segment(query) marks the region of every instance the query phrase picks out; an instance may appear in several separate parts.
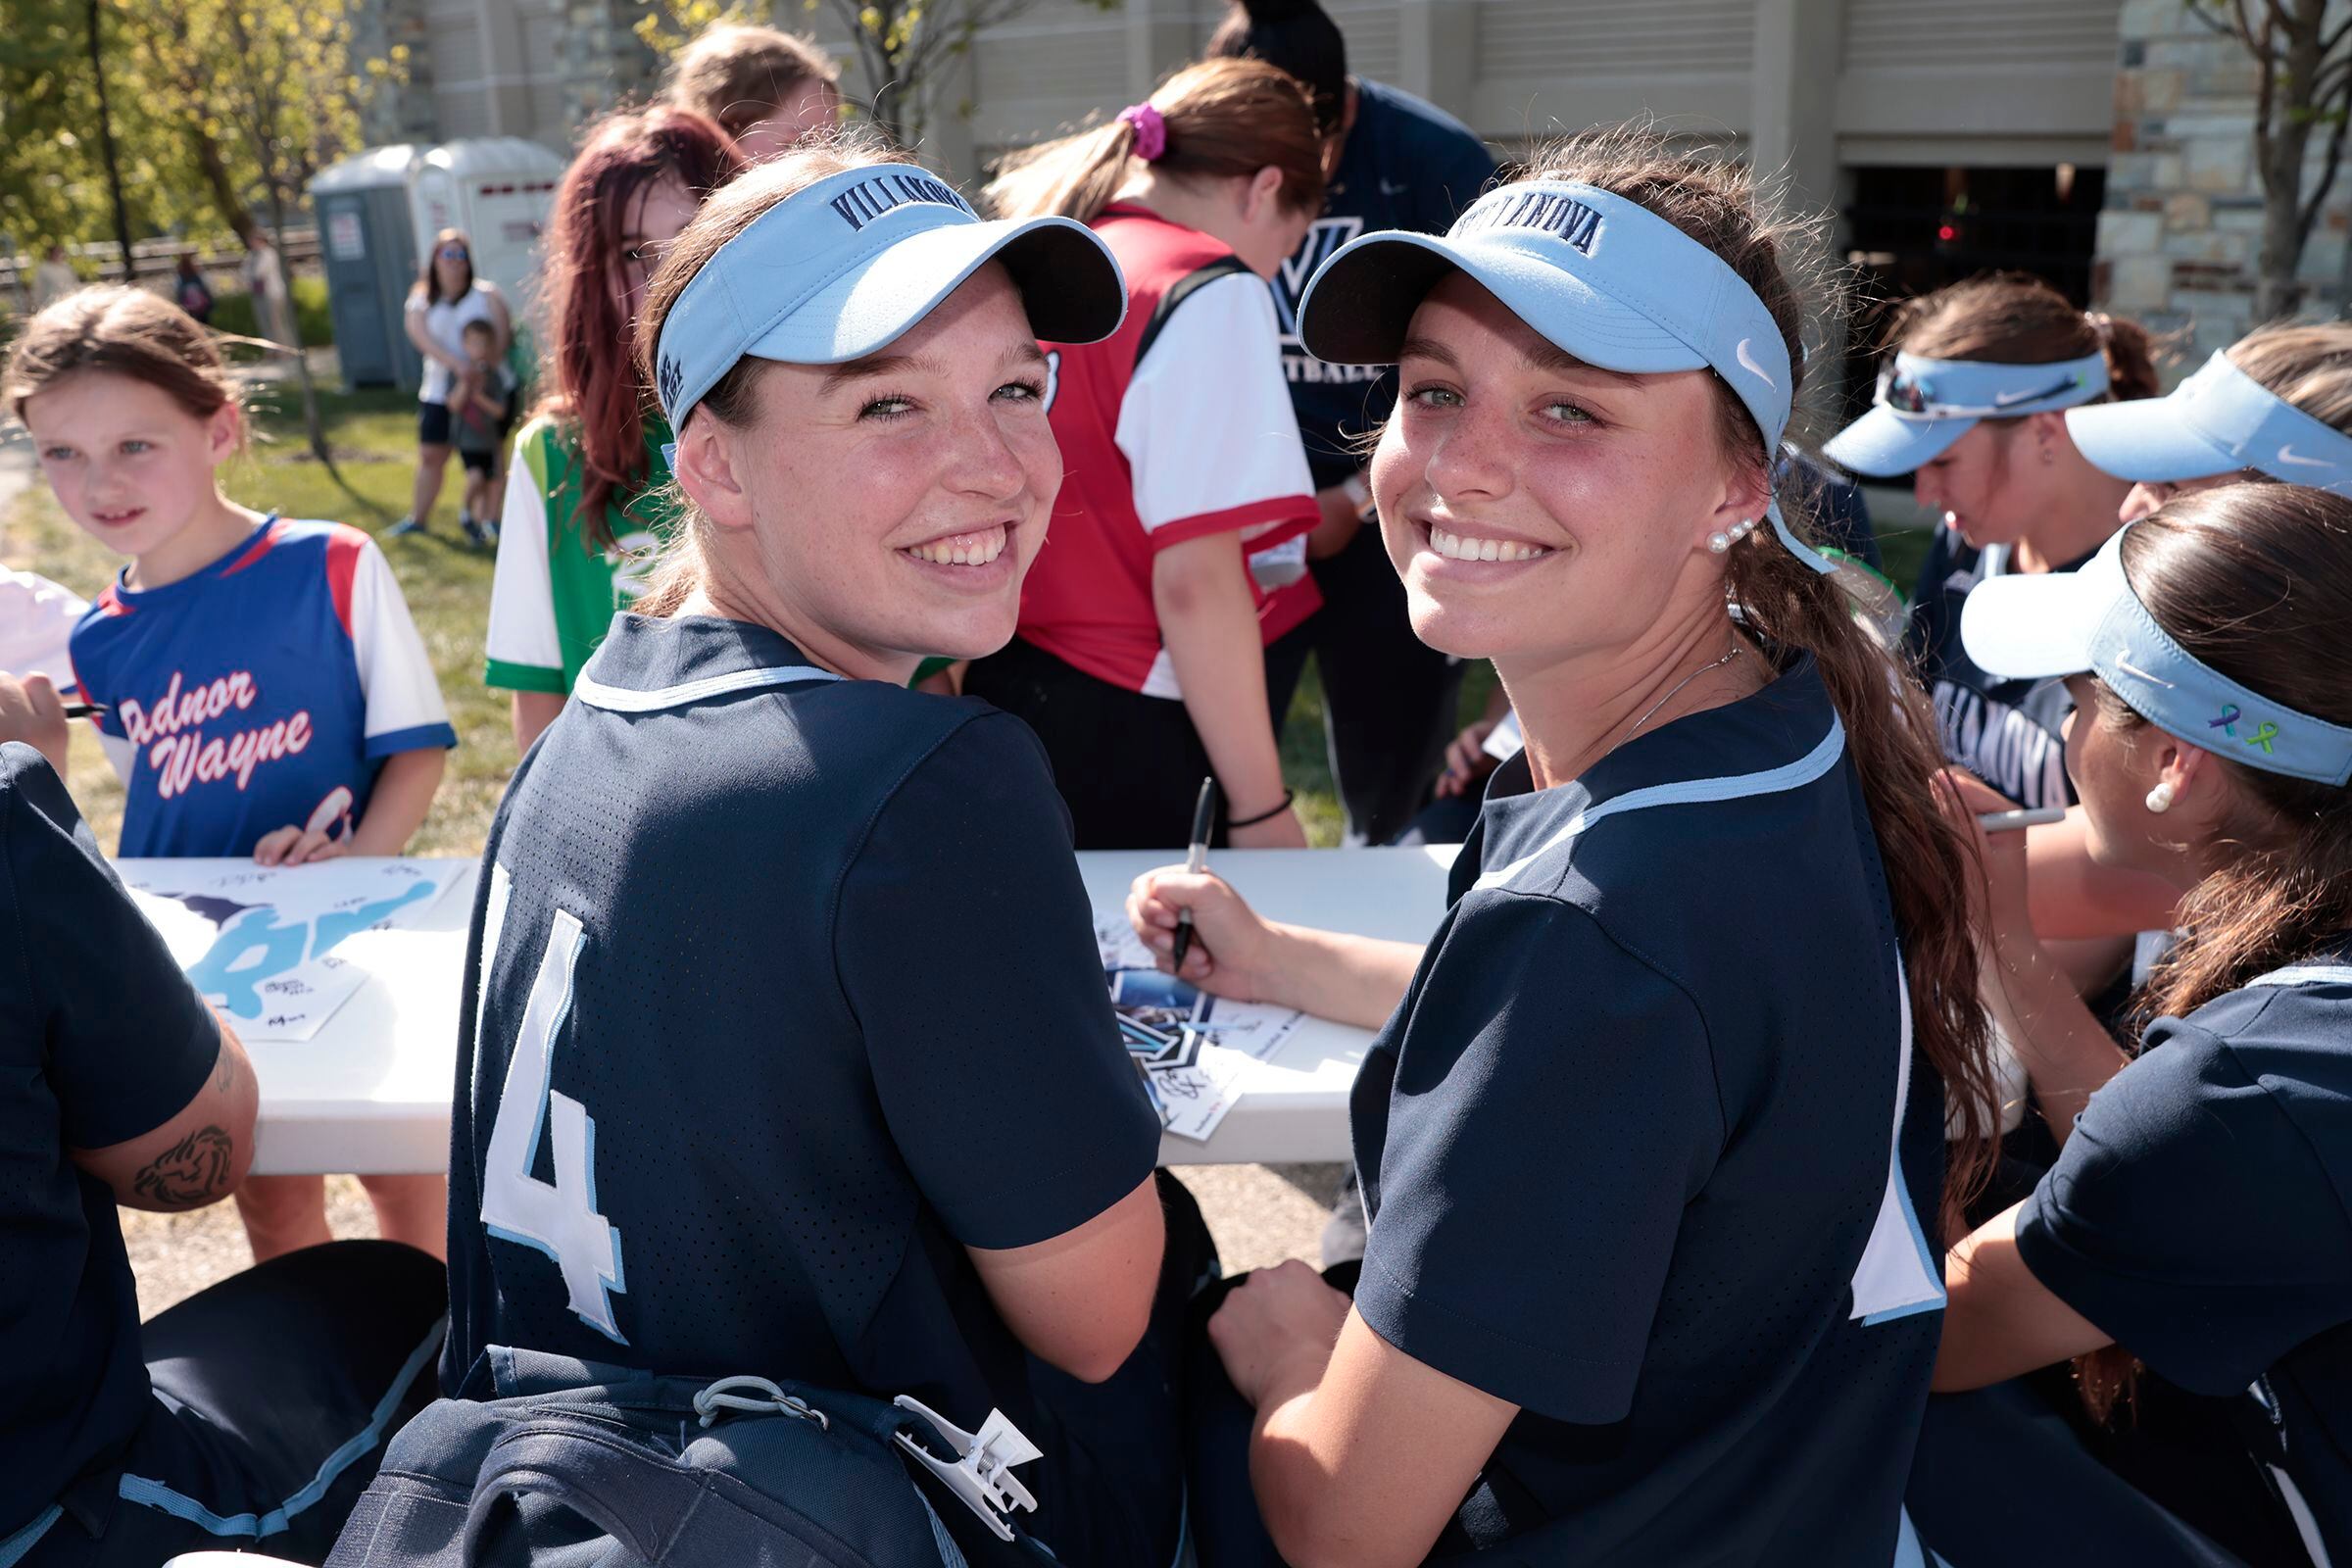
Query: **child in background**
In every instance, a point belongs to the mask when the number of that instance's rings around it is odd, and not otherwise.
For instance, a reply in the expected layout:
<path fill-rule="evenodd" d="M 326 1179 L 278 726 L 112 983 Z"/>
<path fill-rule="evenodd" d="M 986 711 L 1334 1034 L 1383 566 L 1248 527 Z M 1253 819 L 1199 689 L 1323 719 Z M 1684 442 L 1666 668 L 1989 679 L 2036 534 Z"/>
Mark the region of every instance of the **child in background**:
<path fill-rule="evenodd" d="M 514 372 L 499 359 L 497 333 L 487 320 L 469 321 L 463 330 L 464 349 L 474 369 L 465 404 L 454 411 L 456 446 L 466 475 L 463 514 L 481 521 L 494 541 L 503 498 L 499 463 L 501 448 L 510 423 L 517 382 Z"/>
<path fill-rule="evenodd" d="M 660 453 L 671 434 L 650 403 L 634 369 L 635 322 L 646 284 L 669 245 L 706 196 L 743 168 L 742 155 L 720 126 L 693 110 L 661 105 L 608 117 L 590 131 L 558 187 L 544 238 L 542 303 L 548 316 L 542 400 L 515 437 L 508 469 L 486 638 L 485 685 L 512 692 L 512 722 L 518 752 L 526 751 L 553 719 L 614 617 L 643 592 L 645 569 L 676 519 L 663 495 L 667 471 Z"/>
<path fill-rule="evenodd" d="M 385 560 L 366 533 L 338 523 L 291 521 L 236 505 L 220 492 L 216 470 L 241 450 L 245 426 L 233 385 L 207 332 L 176 307 L 134 287 L 81 289 L 33 318 L 14 348 L 1 396 L 30 433 L 39 463 L 64 512 L 84 531 L 131 560 L 72 633 L 73 675 L 83 694 L 106 709 L 101 727 L 134 746 L 120 851 L 129 857 L 251 856 L 263 865 L 293 865 L 344 855 L 397 856 L 425 817 L 455 740 L 430 664 Z M 238 1193 L 257 1261 L 329 1239 L 319 1178 L 261 1178 Z M 365 1177 L 385 1236 L 441 1253 L 446 1194 L 442 1177 Z"/>

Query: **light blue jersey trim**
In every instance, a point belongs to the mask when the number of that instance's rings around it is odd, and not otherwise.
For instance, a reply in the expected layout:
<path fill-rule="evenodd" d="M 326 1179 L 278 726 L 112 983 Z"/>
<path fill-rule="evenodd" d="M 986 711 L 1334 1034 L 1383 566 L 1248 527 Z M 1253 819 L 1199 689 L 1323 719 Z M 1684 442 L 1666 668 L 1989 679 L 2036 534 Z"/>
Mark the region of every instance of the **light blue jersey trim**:
<path fill-rule="evenodd" d="M 2248 987 L 2285 987 L 2306 984 L 2352 984 L 2352 965 L 2293 965 L 2271 971 L 2247 982 Z"/>
<path fill-rule="evenodd" d="M 389 1420 L 414 1382 L 439 1351 L 449 1322 L 442 1317 L 409 1357 L 375 1407 L 367 1426 L 331 1453 L 311 1481 L 271 1511 L 223 1517 L 162 1483 L 125 1473 L 120 1480 L 119 1494 L 123 1500 L 155 1508 L 193 1523 L 215 1536 L 264 1539 L 289 1529 L 291 1518 L 317 1503 L 354 1462 L 379 1446 Z"/>
<path fill-rule="evenodd" d="M 0 1541 L 0 1568 L 10 1568 L 24 1557 L 61 1516 L 63 1511 L 60 1505 L 52 1503 L 24 1526 Z"/>
<path fill-rule="evenodd" d="M 1473 888 L 1488 889 L 1507 884 L 1531 864 L 1608 816 L 1631 810 L 1676 805 L 1719 802 L 1781 792 L 1800 787 L 1823 777 L 1843 754 L 1845 735 L 1841 724 L 1834 715 L 1826 735 L 1804 758 L 1772 769 L 1746 774 L 1678 781 L 1629 792 L 1579 811 L 1537 851 L 1499 869 L 1481 874 Z"/>
<path fill-rule="evenodd" d="M 575 699 L 610 711 L 639 713 L 659 711 L 744 692 L 805 682 L 832 682 L 845 677 L 809 666 L 764 666 L 712 676 L 648 691 L 607 685 L 582 674 L 572 690 Z"/>

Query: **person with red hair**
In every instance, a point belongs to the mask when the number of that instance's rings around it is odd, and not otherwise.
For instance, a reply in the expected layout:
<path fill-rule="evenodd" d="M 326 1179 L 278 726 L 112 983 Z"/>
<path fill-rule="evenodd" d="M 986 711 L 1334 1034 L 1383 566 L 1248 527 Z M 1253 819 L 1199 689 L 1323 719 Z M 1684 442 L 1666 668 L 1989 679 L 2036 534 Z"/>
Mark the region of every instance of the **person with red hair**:
<path fill-rule="evenodd" d="M 643 590 L 643 572 L 675 520 L 660 493 L 667 427 L 644 412 L 643 390 L 632 367 L 637 317 L 648 278 L 705 197 L 745 166 L 740 148 L 715 122 L 696 111 L 666 105 L 612 115 L 590 131 L 557 192 L 546 242 L 547 395 L 515 438 L 502 521 L 487 636 L 486 684 L 513 693 L 513 725 L 518 748 L 526 751 L 557 713 L 614 614 Z"/>

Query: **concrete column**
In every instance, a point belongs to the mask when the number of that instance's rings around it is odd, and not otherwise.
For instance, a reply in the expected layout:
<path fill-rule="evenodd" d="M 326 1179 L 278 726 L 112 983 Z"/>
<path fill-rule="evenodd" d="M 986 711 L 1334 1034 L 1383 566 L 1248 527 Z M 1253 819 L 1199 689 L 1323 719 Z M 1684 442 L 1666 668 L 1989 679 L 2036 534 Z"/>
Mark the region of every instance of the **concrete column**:
<path fill-rule="evenodd" d="M 1794 205 L 1815 211 L 1829 207 L 1838 195 L 1838 175 L 1836 118 L 1836 88 L 1842 42 L 1843 0 L 1758 0 L 1752 85 L 1750 167 L 1762 175 L 1786 177 Z"/>
<path fill-rule="evenodd" d="M 971 112 L 978 95 L 975 48 L 949 56 L 945 67 L 926 86 L 928 100 L 924 141 L 917 153 L 923 163 L 969 193 L 981 173 Z"/>
<path fill-rule="evenodd" d="M 408 48 L 405 74 L 397 80 L 371 79 L 360 104 L 362 133 L 367 146 L 406 143 L 430 143 L 438 140 L 433 91 L 433 50 L 422 0 L 374 0 L 352 13 L 352 56 L 355 66 L 377 60 L 389 60 L 394 47 Z"/>
<path fill-rule="evenodd" d="M 1405 0 L 1398 6 L 1399 67 L 1396 85 L 1426 99 L 1466 122 L 1470 115 L 1470 94 L 1475 75 L 1479 7 L 1475 0 Z"/>
<path fill-rule="evenodd" d="M 1127 32 L 1127 102 L 1142 102 L 1164 77 L 1191 60 L 1196 48 L 1195 24 L 1186 0 L 1127 0 L 1122 9 Z"/>
<path fill-rule="evenodd" d="M 487 82 L 484 92 L 490 135 L 528 135 L 533 128 L 529 90 L 522 77 L 526 68 L 519 11 L 506 0 L 477 0 L 477 24 L 482 54 L 482 74 Z"/>

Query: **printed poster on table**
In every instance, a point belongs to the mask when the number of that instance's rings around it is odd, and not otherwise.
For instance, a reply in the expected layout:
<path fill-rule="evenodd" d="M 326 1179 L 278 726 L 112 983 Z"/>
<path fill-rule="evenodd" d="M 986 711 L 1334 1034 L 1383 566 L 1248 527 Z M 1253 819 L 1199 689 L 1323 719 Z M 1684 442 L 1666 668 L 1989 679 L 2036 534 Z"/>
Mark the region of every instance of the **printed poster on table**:
<path fill-rule="evenodd" d="M 1266 1059 L 1297 1027 L 1303 1015 L 1296 1010 L 1215 998 L 1156 969 L 1152 956 L 1135 936 L 1122 911 L 1097 915 L 1098 943 L 1122 1042 L 1141 1075 L 1166 1132 L 1193 1140 L 1206 1140 L 1241 1095 L 1241 1080 L 1251 1061 Z"/>
<path fill-rule="evenodd" d="M 166 859 L 120 867 L 135 901 L 161 934 L 196 988 L 226 1014 L 239 1035 L 246 1040 L 308 1041 L 368 979 L 368 971 L 335 951 L 355 934 L 418 925 L 466 867 L 463 861 L 357 858 L 329 860 L 297 867 L 246 867 L 179 872 Z"/>

